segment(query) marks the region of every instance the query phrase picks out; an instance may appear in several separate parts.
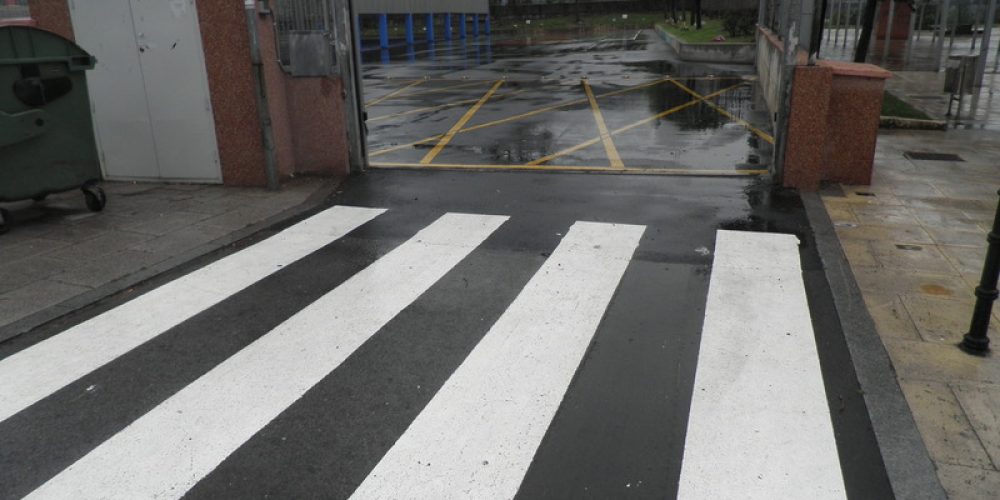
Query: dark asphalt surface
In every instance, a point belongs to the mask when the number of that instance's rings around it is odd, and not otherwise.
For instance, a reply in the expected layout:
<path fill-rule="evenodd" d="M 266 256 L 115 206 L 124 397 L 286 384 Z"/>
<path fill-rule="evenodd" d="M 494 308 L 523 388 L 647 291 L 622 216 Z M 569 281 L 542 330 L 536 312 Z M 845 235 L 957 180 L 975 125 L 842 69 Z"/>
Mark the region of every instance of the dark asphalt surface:
<path fill-rule="evenodd" d="M 521 485 L 518 498 L 671 498 L 676 496 L 716 233 L 720 229 L 790 233 L 799 237 L 805 282 L 845 484 L 851 498 L 891 498 L 890 487 L 801 200 L 796 194 L 772 188 L 764 177 L 711 178 L 554 173 L 372 170 L 349 180 L 329 203 L 390 209 L 343 238 L 264 279 L 0 423 L 0 498 L 17 498 L 27 494 L 201 376 L 367 266 L 447 212 L 508 215 L 511 219 L 337 368 L 188 492 L 188 498 L 346 498 L 354 491 L 506 309 L 576 221 L 642 224 L 646 231 Z M 395 63 L 401 49 L 393 49 L 386 64 L 378 52 L 366 53 L 368 100 L 387 95 L 408 79 L 441 78 L 411 88 L 419 94 L 372 107 L 389 114 L 481 96 L 490 82 L 506 74 L 510 91 L 524 92 L 488 103 L 468 125 L 472 126 L 563 100 L 585 98 L 579 79 L 586 77 L 598 94 L 673 75 L 686 76 L 685 84 L 703 94 L 737 83 L 748 68 L 676 64 L 660 42 L 640 34 L 635 40 L 576 40 L 526 46 L 507 42 L 436 52 Z M 732 170 L 747 165 L 751 155 L 770 156 L 753 133 L 702 104 L 614 138 L 627 165 L 660 168 Z M 462 136 L 442 152 L 438 162 L 512 164 L 528 161 L 592 138 L 597 133 L 591 109 L 587 104 Z M 1 345 L 0 360 L 192 270 L 268 236 L 295 222 L 291 221 Z M 599 101 L 611 130 L 690 100 L 678 87 L 666 83 Z M 465 112 L 462 106 L 371 123 L 372 150 L 444 132 Z M 739 88 L 718 103 L 736 115 L 755 116 L 749 89 Z M 601 144 L 559 159 L 566 166 L 608 161 Z M 408 148 L 386 156 L 401 162 L 419 161 L 428 148 Z M 476 79 L 484 83 L 446 92 L 427 92 Z M 727 79 L 698 79 L 709 74 Z"/>
<path fill-rule="evenodd" d="M 389 208 L 388 212 L 340 240 L 248 288 L 0 424 L 0 498 L 14 498 L 26 494 L 189 383 L 408 238 L 446 211 L 510 215 L 512 219 L 338 368 L 226 460 L 187 495 L 192 498 L 247 497 L 346 497 L 354 490 L 466 356 L 555 247 L 570 225 L 577 220 L 639 224 L 649 227 L 520 489 L 520 498 L 668 498 L 676 491 L 712 257 L 697 252 L 699 246 L 712 250 L 717 228 L 790 233 L 799 236 L 810 306 L 846 485 L 853 498 L 888 498 L 890 490 L 800 200 L 796 194 L 774 191 L 758 180 L 612 176 L 592 174 L 412 172 L 377 171 L 351 179 L 332 203 Z M 118 296 L 67 320 L 0 345 L 0 359 L 124 300 Z M 627 482 L 643 487 L 622 489 Z"/>

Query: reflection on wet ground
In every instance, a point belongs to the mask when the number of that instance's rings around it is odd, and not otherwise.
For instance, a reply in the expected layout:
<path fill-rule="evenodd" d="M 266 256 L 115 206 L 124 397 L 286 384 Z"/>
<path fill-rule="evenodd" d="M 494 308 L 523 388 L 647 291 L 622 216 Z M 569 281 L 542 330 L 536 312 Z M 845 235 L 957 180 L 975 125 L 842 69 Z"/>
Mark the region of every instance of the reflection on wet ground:
<path fill-rule="evenodd" d="M 767 171 L 772 139 L 767 130 L 767 116 L 754 106 L 752 67 L 678 62 L 671 50 L 650 31 L 640 31 L 623 38 L 603 35 L 577 39 L 480 38 L 478 44 L 470 41 L 369 50 L 363 52 L 371 163 L 376 166 L 475 168 L 488 166 L 548 169 L 625 169 L 636 172 L 729 174 Z"/>

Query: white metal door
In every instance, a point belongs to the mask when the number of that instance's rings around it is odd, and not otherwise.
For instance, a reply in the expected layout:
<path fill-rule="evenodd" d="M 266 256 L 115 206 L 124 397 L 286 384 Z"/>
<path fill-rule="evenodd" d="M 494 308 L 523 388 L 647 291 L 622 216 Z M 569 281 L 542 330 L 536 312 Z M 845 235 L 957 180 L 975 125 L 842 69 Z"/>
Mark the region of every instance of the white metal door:
<path fill-rule="evenodd" d="M 161 177 L 166 179 L 222 182 L 202 42 L 194 0 L 131 0 L 135 29 Z M 240 8 L 239 2 L 230 2 L 233 8 Z"/>
<path fill-rule="evenodd" d="M 77 43 L 86 50 L 96 56 L 98 63 L 93 71 L 88 72 L 88 85 L 93 111 L 95 129 L 106 177 L 113 179 L 154 179 L 160 176 L 152 130 L 150 122 L 144 81 L 141 70 L 129 0 L 74 0 L 71 4 L 72 20 Z"/>
<path fill-rule="evenodd" d="M 109 179 L 137 179 L 212 182 L 221 182 L 221 172 L 200 32 L 194 0 L 73 0 L 72 18 L 78 42 L 97 57 L 98 65 L 90 76 L 90 89 L 106 174 Z"/>

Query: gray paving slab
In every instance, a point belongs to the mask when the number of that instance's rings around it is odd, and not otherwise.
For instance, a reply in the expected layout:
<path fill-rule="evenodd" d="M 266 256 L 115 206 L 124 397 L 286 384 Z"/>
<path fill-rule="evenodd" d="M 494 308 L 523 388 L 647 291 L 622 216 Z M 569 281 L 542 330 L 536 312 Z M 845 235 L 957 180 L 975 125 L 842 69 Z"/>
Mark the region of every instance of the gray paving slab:
<path fill-rule="evenodd" d="M 78 192 L 54 195 L 40 203 L 25 202 L 4 205 L 13 210 L 15 223 L 10 232 L 0 237 L 0 342 L 162 272 L 249 234 L 266 222 L 272 224 L 284 214 L 297 213 L 324 197 L 337 183 L 321 179 L 305 178 L 288 181 L 282 191 L 272 192 L 260 189 L 197 185 L 115 182 L 103 183 L 110 201 L 101 214 L 87 211 Z M 202 223 L 213 218 L 219 218 L 213 226 Z"/>

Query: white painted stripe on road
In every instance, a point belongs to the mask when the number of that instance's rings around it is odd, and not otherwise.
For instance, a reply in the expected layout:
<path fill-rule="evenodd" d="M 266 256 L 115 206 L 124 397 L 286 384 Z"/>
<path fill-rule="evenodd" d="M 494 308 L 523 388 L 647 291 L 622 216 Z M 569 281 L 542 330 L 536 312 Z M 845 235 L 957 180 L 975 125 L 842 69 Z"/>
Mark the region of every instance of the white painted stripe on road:
<path fill-rule="evenodd" d="M 265 240 L 186 275 L 0 361 L 0 421 L 4 420 L 78 379 L 232 295 L 341 237 L 384 212 L 383 209 L 336 206 L 307 219 Z"/>
<path fill-rule="evenodd" d="M 162 403 L 33 492 L 28 498 L 124 498 L 179 498 L 223 460 L 332 371 L 383 326 L 454 267 L 506 221 L 508 217 L 456 214 L 447 214 L 401 245 Z"/>
<path fill-rule="evenodd" d="M 718 231 L 717 241 L 687 432 L 678 499 L 742 498 L 751 499 L 799 498 L 815 500 L 846 497 L 802 274 L 797 238 L 790 235 Z"/>
<path fill-rule="evenodd" d="M 510 498 L 515 494 L 591 340 L 642 235 L 645 227 L 578 222 L 496 323 L 351 497 L 358 499 L 385 499 Z"/>

